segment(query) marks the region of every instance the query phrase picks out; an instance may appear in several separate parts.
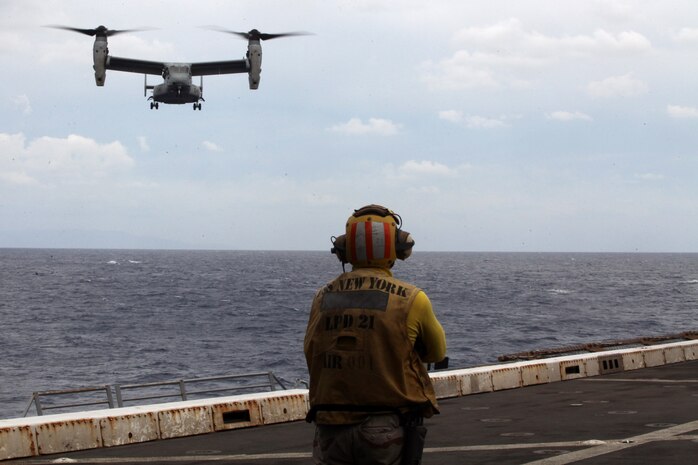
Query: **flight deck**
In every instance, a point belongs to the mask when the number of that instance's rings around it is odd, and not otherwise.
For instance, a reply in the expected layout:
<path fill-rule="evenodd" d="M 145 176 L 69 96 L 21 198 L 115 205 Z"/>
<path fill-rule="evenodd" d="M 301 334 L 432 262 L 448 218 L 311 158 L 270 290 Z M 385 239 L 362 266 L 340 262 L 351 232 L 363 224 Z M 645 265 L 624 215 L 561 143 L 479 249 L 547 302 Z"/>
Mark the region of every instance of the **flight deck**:
<path fill-rule="evenodd" d="M 426 420 L 428 432 L 423 464 L 430 464 L 666 464 L 694 464 L 698 453 L 698 360 L 694 359 L 629 370 L 612 369 L 608 372 L 553 382 L 542 382 L 522 387 L 479 392 L 440 400 L 441 414 Z M 281 464 L 312 463 L 311 455 L 314 426 L 301 420 L 120 446 L 44 455 L 5 461 L 2 465 L 67 463 L 90 464 L 134 464 L 157 463 L 200 464 L 214 463 Z M 560 364 L 563 376 L 568 365 L 564 361 Z M 467 389 L 461 379 L 458 389 Z"/>

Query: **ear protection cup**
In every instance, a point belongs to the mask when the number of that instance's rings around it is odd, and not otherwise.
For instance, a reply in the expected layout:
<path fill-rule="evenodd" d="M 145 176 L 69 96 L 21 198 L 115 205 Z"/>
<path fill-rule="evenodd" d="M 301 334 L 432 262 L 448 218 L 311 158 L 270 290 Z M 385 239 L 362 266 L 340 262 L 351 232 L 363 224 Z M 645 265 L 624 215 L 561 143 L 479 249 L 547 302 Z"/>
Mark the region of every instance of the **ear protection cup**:
<path fill-rule="evenodd" d="M 348 263 L 346 255 L 346 235 L 341 235 L 338 237 L 333 236 L 331 239 L 333 246 L 331 249 L 331 253 L 335 254 L 341 262 L 343 264 Z"/>
<path fill-rule="evenodd" d="M 346 234 L 331 238 L 333 246 L 331 250 L 338 258 L 342 264 L 349 263 L 360 266 L 375 266 L 392 267 L 396 259 L 404 260 L 410 256 L 415 242 L 409 232 L 400 229 L 402 221 L 399 215 L 386 208 L 379 205 L 372 204 L 354 211 L 353 215 L 348 220 L 346 226 Z"/>
<path fill-rule="evenodd" d="M 414 240 L 409 232 L 399 229 L 397 230 L 396 251 L 396 257 L 401 260 L 405 260 L 411 255 L 412 249 L 415 243 Z"/>

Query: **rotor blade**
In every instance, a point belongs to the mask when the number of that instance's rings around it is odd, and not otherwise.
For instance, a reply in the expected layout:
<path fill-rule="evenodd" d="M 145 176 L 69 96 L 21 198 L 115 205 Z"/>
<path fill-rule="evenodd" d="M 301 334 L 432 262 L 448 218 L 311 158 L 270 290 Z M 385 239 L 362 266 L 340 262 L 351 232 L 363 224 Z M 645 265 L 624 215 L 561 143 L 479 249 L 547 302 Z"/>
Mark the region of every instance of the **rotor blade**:
<path fill-rule="evenodd" d="M 260 38 L 263 40 L 269 40 L 282 37 L 298 36 L 307 35 L 311 35 L 311 33 L 306 32 L 302 32 L 298 31 L 300 32 L 291 32 L 271 34 L 264 33 L 260 33 Z"/>
<path fill-rule="evenodd" d="M 47 27 L 71 31 L 80 33 L 85 35 L 94 36 L 111 36 L 124 33 L 137 32 L 141 31 L 152 30 L 152 28 L 144 28 L 121 30 L 110 30 L 104 26 L 98 26 L 97 28 L 89 29 L 78 28 L 66 26 L 58 25 L 47 25 Z"/>
<path fill-rule="evenodd" d="M 244 32 L 239 32 L 230 30 L 216 26 L 200 26 L 200 28 L 216 31 L 225 33 L 238 35 L 245 39 L 249 39 L 250 38 L 248 33 Z"/>
<path fill-rule="evenodd" d="M 97 30 L 95 29 L 83 29 L 65 26 L 57 25 L 47 25 L 43 27 L 46 27 L 65 30 L 76 32 L 86 35 L 93 36 L 96 34 Z"/>
<path fill-rule="evenodd" d="M 253 39 L 269 40 L 271 39 L 283 37 L 292 36 L 311 35 L 311 33 L 300 31 L 294 32 L 278 33 L 274 34 L 262 33 L 256 29 L 253 29 L 248 32 L 244 32 L 234 31 L 219 27 L 215 26 L 203 26 L 203 28 L 236 35 L 248 40 Z"/>
<path fill-rule="evenodd" d="M 137 28 L 139 29 L 118 30 L 108 30 L 107 33 L 108 36 L 112 36 L 118 34 L 136 32 L 146 31 L 149 30 L 153 30 L 153 28 Z"/>

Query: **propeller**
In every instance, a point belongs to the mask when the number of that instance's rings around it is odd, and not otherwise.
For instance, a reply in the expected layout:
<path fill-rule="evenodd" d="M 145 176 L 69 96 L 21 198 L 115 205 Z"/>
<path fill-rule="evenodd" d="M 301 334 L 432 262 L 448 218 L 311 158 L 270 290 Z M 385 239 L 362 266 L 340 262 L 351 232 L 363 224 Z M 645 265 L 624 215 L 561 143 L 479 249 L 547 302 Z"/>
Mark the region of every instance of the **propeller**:
<path fill-rule="evenodd" d="M 239 36 L 247 40 L 269 40 L 277 38 L 293 36 L 311 35 L 311 33 L 299 31 L 295 32 L 277 33 L 275 34 L 263 33 L 256 29 L 253 29 L 248 32 L 241 32 L 229 30 L 222 28 L 214 26 L 207 26 L 205 28 L 225 33 L 234 34 Z"/>
<path fill-rule="evenodd" d="M 145 28 L 138 29 L 120 30 L 111 30 L 106 27 L 101 25 L 96 28 L 92 29 L 88 29 L 76 28 L 67 26 L 55 25 L 49 25 L 45 27 L 47 27 L 71 31 L 79 33 L 90 36 L 105 37 L 111 36 L 124 33 L 137 32 L 141 31 L 150 30 Z"/>

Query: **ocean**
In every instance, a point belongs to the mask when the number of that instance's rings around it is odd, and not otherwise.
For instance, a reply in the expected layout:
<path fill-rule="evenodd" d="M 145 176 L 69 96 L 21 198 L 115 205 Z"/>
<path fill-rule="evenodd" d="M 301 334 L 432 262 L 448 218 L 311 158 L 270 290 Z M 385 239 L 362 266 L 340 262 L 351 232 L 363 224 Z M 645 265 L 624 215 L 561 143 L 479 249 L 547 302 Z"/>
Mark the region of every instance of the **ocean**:
<path fill-rule="evenodd" d="M 317 288 L 342 271 L 341 264 L 329 252 L 0 249 L 0 419 L 21 416 L 35 391 L 66 389 L 105 384 L 143 383 L 176 379 L 270 371 L 291 384 L 308 378 L 302 348 L 310 303 Z M 495 363 L 500 354 L 636 337 L 665 335 L 698 329 L 698 254 L 474 253 L 416 252 L 407 261 L 396 264 L 393 275 L 424 288 L 447 335 L 450 369 Z"/>

